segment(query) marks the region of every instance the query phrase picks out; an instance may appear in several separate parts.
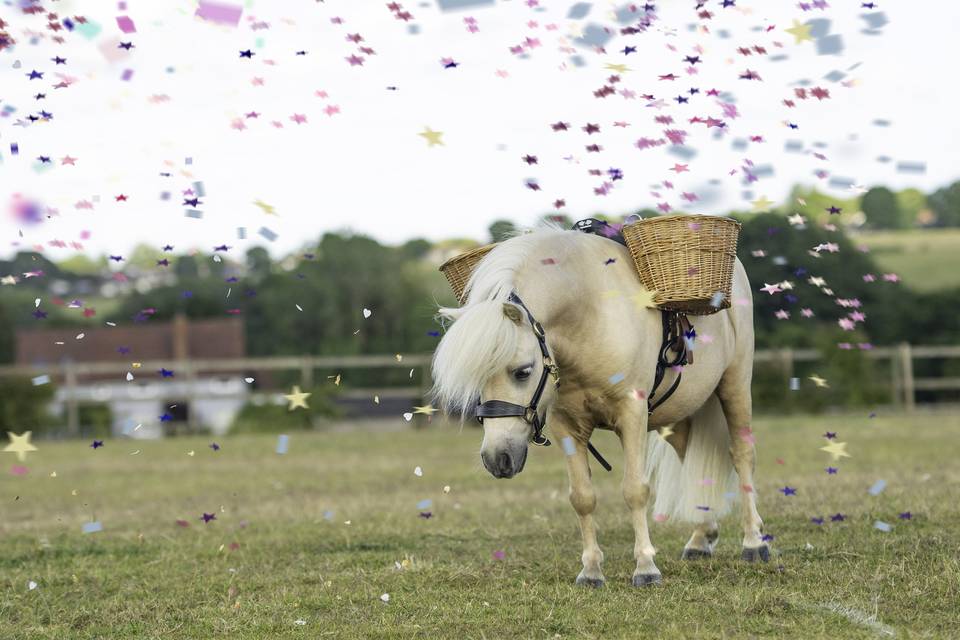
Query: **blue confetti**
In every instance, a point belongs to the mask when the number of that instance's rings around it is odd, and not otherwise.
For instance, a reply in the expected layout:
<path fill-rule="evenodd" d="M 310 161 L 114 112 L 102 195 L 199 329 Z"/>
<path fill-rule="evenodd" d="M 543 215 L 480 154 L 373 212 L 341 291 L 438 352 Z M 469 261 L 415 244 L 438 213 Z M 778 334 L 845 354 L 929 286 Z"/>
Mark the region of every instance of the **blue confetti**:
<path fill-rule="evenodd" d="M 203 197 L 206 195 L 203 183 L 201 182 L 194 182 L 193 187 L 195 194 L 199 197 Z"/>
<path fill-rule="evenodd" d="M 609 379 L 610 384 L 617 384 L 625 379 L 625 375 L 621 373 L 613 374 Z"/>
<path fill-rule="evenodd" d="M 32 382 L 33 386 L 39 386 L 47 384 L 50 382 L 50 378 L 48 374 L 44 374 L 32 378 Z"/>
<path fill-rule="evenodd" d="M 270 229 L 266 227 L 261 227 L 258 232 L 260 236 L 264 237 L 266 239 L 271 242 L 275 241 L 278 236 L 275 232 Z"/>
<path fill-rule="evenodd" d="M 876 481 L 872 487 L 868 491 L 869 494 L 875 496 L 879 495 L 885 489 L 887 482 L 881 479 Z"/>
<path fill-rule="evenodd" d="M 247 235 L 246 234 L 246 228 L 244 227 L 238 227 L 237 230 L 238 239 L 246 239 Z"/>
<path fill-rule="evenodd" d="M 874 528 L 879 530 L 883 532 L 889 532 L 893 530 L 893 526 L 880 520 L 874 522 Z"/>
<path fill-rule="evenodd" d="M 11 142 L 10 147 L 11 154 L 15 156 L 19 154 L 19 147 L 17 143 L 12 143 Z"/>
<path fill-rule="evenodd" d="M 432 499 L 424 499 L 417 503 L 417 510 L 425 510 L 430 508 L 432 504 Z"/>
<path fill-rule="evenodd" d="M 561 439 L 561 445 L 566 455 L 571 456 L 576 453 L 576 447 L 572 437 L 566 436 Z"/>
<path fill-rule="evenodd" d="M 195 218 L 196 219 L 200 219 L 203 217 L 203 213 L 201 211 L 193 209 L 186 209 L 185 212 L 185 217 Z"/>
<path fill-rule="evenodd" d="M 102 524 L 98 520 L 93 522 L 85 523 L 82 526 L 82 532 L 85 534 L 93 533 L 102 531 Z"/>
<path fill-rule="evenodd" d="M 276 454 L 286 454 L 288 450 L 289 436 L 285 434 L 278 435 L 278 439 L 276 449 Z"/>

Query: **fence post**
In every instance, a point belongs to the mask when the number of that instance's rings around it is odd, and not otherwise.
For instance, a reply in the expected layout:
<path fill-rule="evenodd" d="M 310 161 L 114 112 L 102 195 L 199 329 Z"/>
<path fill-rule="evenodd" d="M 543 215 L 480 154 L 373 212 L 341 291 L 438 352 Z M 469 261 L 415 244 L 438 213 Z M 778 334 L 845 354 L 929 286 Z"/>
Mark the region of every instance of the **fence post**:
<path fill-rule="evenodd" d="M 792 348 L 784 348 L 779 351 L 779 356 L 782 372 L 787 379 L 788 383 L 790 379 L 794 377 L 794 356 Z"/>
<path fill-rule="evenodd" d="M 300 381 L 302 389 L 306 391 L 310 390 L 313 386 L 314 382 L 314 372 L 312 356 L 307 356 L 301 359 Z"/>
<path fill-rule="evenodd" d="M 186 399 L 187 409 L 187 427 L 188 433 L 196 433 L 199 422 L 197 415 L 197 395 L 196 391 L 198 382 L 195 369 L 189 359 L 177 364 L 177 367 L 185 371 L 187 387 Z"/>
<path fill-rule="evenodd" d="M 899 345 L 900 362 L 902 374 L 902 383 L 904 395 L 904 404 L 907 412 L 912 412 L 915 408 L 915 395 L 911 344 L 904 342 Z"/>
<path fill-rule="evenodd" d="M 899 351 L 891 350 L 890 355 L 891 396 L 894 408 L 902 408 L 904 398 L 902 391 L 901 369 L 899 361 L 900 357 Z"/>
<path fill-rule="evenodd" d="M 79 410 L 77 396 L 77 375 L 76 370 L 72 361 L 66 361 L 64 364 L 65 381 L 67 389 L 66 408 L 67 406 L 67 429 L 69 437 L 79 437 L 80 433 L 79 416 Z"/>

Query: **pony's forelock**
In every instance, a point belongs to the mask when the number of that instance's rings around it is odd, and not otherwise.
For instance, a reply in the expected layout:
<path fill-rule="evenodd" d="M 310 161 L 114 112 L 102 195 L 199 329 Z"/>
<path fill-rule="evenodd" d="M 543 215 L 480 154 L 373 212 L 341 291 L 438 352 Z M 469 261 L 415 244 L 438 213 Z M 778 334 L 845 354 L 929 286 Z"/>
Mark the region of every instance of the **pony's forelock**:
<path fill-rule="evenodd" d="M 432 401 L 448 413 L 459 413 L 463 420 L 476 403 L 484 386 L 492 376 L 506 367 L 519 349 L 520 333 L 518 325 L 504 316 L 502 300 L 486 300 L 456 310 L 455 320 L 439 343 L 432 362 L 433 387 L 431 393 Z"/>

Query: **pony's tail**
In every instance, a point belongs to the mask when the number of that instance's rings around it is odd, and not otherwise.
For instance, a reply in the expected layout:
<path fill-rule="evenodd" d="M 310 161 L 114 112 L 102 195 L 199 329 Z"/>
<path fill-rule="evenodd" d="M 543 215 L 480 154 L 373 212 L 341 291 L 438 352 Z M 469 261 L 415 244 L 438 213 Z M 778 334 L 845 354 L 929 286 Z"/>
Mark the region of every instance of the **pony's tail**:
<path fill-rule="evenodd" d="M 653 511 L 656 520 L 679 521 L 699 523 L 715 521 L 726 515 L 739 495 L 737 477 L 729 452 L 730 440 L 727 423 L 716 395 L 711 395 L 701 408 L 692 415 L 685 455 L 682 463 L 674 449 L 655 432 L 648 433 L 647 470 L 650 485 L 655 497 Z"/>

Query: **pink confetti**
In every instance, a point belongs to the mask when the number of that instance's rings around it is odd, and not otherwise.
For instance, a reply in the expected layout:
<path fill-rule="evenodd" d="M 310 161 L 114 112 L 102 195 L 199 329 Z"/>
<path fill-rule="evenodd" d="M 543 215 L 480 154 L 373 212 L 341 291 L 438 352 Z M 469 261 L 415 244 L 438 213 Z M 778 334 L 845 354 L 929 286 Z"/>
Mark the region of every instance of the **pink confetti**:
<path fill-rule="evenodd" d="M 127 16 L 117 16 L 116 21 L 119 28 L 123 33 L 135 33 L 136 29 L 135 25 L 132 19 Z"/>
<path fill-rule="evenodd" d="M 211 2 L 207 0 L 200 0 L 195 16 L 215 23 L 233 26 L 238 26 L 243 10 L 241 6 L 217 2 Z"/>
<path fill-rule="evenodd" d="M 492 555 L 495 560 L 503 560 L 505 557 L 505 551 L 501 550 L 496 550 L 498 551 L 494 551 Z"/>

